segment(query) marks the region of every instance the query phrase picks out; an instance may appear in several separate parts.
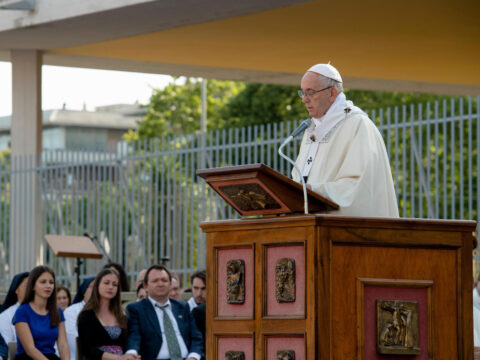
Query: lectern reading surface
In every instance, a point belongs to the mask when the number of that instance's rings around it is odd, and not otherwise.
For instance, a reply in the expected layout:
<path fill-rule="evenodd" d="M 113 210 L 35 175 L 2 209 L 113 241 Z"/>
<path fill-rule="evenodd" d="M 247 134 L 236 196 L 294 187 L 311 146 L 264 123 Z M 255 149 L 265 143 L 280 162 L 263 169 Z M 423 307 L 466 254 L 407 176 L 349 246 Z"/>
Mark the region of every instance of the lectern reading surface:
<path fill-rule="evenodd" d="M 302 185 L 292 180 L 269 167 L 263 164 L 251 164 L 238 166 L 198 170 L 197 175 L 205 179 L 208 184 L 229 204 L 243 216 L 294 213 L 304 212 L 303 191 Z M 324 212 L 338 209 L 338 205 L 316 193 L 307 189 L 309 212 Z"/>
<path fill-rule="evenodd" d="M 81 258 L 88 258 L 101 259 L 103 256 L 98 250 L 89 237 L 81 236 L 73 236 L 59 235 L 47 234 L 45 237 L 47 243 L 57 257 L 72 257 L 77 259 L 77 265 L 76 269 L 77 275 L 77 289 L 79 285 L 79 269 Z"/>

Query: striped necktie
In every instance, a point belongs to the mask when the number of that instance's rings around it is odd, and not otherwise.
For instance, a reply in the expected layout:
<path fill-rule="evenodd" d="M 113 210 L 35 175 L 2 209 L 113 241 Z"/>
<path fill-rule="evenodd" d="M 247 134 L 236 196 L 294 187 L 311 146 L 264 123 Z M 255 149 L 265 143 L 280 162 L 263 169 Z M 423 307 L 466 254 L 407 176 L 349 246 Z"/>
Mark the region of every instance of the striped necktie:
<path fill-rule="evenodd" d="M 167 305 L 161 306 L 158 304 L 155 305 L 162 310 L 163 316 L 163 324 L 164 332 L 166 339 L 170 356 L 170 360 L 182 360 L 183 358 L 181 352 L 180 346 L 171 320 L 166 310 Z"/>

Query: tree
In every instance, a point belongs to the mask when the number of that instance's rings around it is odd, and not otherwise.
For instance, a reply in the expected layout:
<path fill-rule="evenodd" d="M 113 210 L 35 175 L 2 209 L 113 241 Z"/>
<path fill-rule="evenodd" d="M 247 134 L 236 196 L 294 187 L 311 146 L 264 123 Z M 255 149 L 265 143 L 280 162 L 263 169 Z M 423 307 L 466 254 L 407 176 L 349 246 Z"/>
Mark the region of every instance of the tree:
<path fill-rule="evenodd" d="M 169 135 L 178 135 L 192 133 L 200 129 L 201 106 L 201 82 L 195 79 L 187 78 L 184 84 L 180 84 L 176 82 L 170 84 L 163 89 L 155 89 L 150 100 L 145 118 L 139 123 L 139 127 L 135 132 L 131 131 L 125 136 L 127 140 L 141 140 Z M 243 88 L 245 84 L 228 81 L 208 80 L 207 85 L 207 124 L 209 128 L 219 128 L 223 122 L 220 115 L 225 104 Z"/>
<path fill-rule="evenodd" d="M 243 90 L 236 95 L 223 109 L 222 117 L 230 120 L 224 123 L 222 127 L 235 127 L 261 124 L 279 122 L 304 118 L 308 116 L 305 107 L 297 93 L 298 87 L 294 86 L 288 86 L 252 83 L 248 83 Z"/>

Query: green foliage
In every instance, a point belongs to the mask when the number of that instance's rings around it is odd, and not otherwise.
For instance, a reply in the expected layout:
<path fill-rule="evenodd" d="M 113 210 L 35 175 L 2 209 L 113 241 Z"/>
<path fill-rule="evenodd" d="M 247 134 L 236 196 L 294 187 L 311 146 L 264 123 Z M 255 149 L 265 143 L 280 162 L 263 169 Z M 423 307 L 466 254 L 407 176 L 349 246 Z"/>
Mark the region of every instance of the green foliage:
<path fill-rule="evenodd" d="M 354 104 L 364 110 L 369 110 L 413 104 L 440 101 L 447 99 L 452 99 L 452 97 L 431 94 L 409 93 L 361 90 L 347 90 L 345 92 L 346 98 L 354 102 Z"/>
<path fill-rule="evenodd" d="M 223 127 L 235 127 L 280 122 L 304 118 L 308 116 L 305 107 L 297 93 L 298 87 L 293 86 L 272 85 L 268 84 L 248 83 L 243 90 L 228 103 L 224 108 L 223 117 L 230 120 Z"/>
<path fill-rule="evenodd" d="M 187 77 L 185 84 L 172 83 L 163 89 L 155 89 L 150 100 L 145 118 L 140 123 L 136 132 L 131 131 L 124 137 L 128 140 L 141 140 L 169 135 L 179 135 L 191 133 L 200 130 L 201 106 L 201 82 Z M 223 108 L 229 101 L 234 96 L 244 87 L 243 83 L 237 83 L 230 81 L 207 80 L 207 119 L 209 128 L 219 128 L 225 123 L 220 117 Z"/>
<path fill-rule="evenodd" d="M 8 148 L 0 152 L 0 171 L 7 171 L 10 169 L 11 157 L 11 150 L 12 149 Z"/>

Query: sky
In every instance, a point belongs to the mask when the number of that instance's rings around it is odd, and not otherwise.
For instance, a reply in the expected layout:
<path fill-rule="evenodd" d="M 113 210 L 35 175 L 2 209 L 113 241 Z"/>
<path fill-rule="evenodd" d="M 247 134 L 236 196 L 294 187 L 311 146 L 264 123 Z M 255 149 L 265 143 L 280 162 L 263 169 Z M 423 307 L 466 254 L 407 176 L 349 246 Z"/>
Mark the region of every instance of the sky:
<path fill-rule="evenodd" d="M 75 110 L 80 110 L 84 107 L 90 111 L 95 111 L 94 107 L 121 103 L 132 104 L 137 101 L 142 104 L 147 104 L 154 88 L 162 88 L 174 80 L 171 76 L 117 71 L 62 67 L 43 65 L 42 70 L 42 109 L 61 109 L 65 103 L 66 109 Z M 12 87 L 11 62 L 0 62 L 0 116 L 11 115 Z"/>

